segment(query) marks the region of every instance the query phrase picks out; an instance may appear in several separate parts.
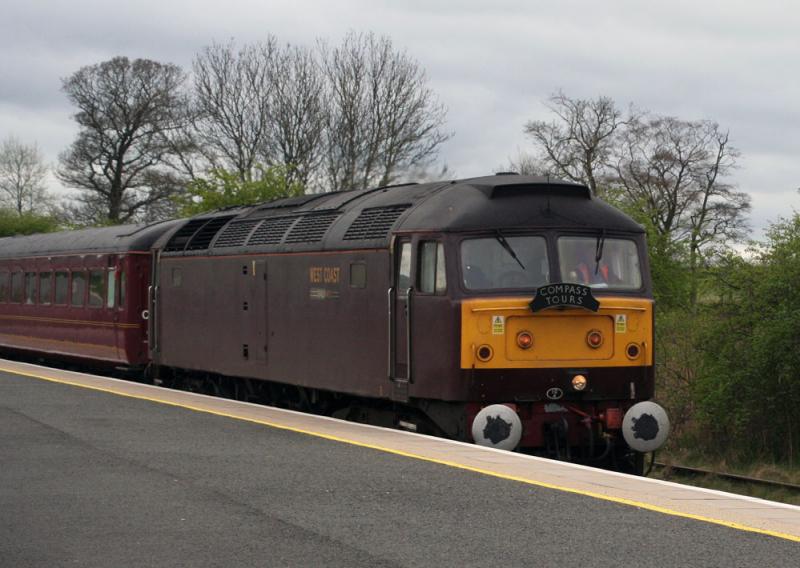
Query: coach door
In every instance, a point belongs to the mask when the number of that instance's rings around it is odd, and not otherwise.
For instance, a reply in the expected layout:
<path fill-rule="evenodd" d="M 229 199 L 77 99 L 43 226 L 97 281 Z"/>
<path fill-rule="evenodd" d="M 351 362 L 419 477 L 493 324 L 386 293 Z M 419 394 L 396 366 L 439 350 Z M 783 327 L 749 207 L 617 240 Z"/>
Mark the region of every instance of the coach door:
<path fill-rule="evenodd" d="M 389 363 L 390 377 L 392 383 L 392 399 L 406 403 L 408 399 L 408 385 L 413 379 L 413 369 L 411 362 L 412 343 L 410 334 L 414 291 L 411 278 L 412 262 L 412 245 L 410 239 L 401 239 L 396 242 L 394 258 L 394 277 L 393 286 L 389 289 L 390 335 Z"/>

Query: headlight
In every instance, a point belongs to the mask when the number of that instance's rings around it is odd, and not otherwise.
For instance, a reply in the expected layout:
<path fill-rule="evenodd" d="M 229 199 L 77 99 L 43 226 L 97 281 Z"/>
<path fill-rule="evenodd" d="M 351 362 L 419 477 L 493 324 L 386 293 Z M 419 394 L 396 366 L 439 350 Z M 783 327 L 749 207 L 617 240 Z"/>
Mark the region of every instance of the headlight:
<path fill-rule="evenodd" d="M 587 378 L 583 375 L 575 375 L 572 379 L 571 383 L 572 387 L 575 391 L 584 391 L 588 383 Z"/>

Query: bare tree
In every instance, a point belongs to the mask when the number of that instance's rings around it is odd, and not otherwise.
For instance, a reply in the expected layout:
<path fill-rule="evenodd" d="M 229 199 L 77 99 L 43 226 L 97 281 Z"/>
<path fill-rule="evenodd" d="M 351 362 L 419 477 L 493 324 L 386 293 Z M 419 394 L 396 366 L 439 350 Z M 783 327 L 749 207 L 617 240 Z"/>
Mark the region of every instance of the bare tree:
<path fill-rule="evenodd" d="M 264 149 L 267 145 L 270 132 L 270 99 L 272 91 L 272 80 L 271 71 L 275 68 L 276 43 L 274 38 L 269 37 L 266 42 L 236 48 L 233 41 L 225 45 L 214 44 L 203 49 L 196 57 L 193 64 L 196 113 L 195 131 L 195 145 L 203 154 L 212 168 L 219 168 L 237 173 L 242 181 L 251 180 Z"/>
<path fill-rule="evenodd" d="M 14 209 L 20 216 L 27 212 L 34 212 L 42 206 L 47 204 L 48 199 L 45 184 L 45 180 L 48 170 L 43 158 L 36 144 L 26 145 L 14 136 L 9 136 L 0 145 L 0 203 Z"/>
<path fill-rule="evenodd" d="M 597 194 L 600 181 L 607 169 L 608 160 L 615 143 L 615 137 L 619 129 L 625 125 L 627 121 L 612 99 L 602 96 L 592 100 L 584 99 L 572 99 L 560 91 L 550 97 L 546 106 L 556 117 L 551 121 L 529 121 L 525 126 L 525 131 L 533 140 L 539 152 L 534 161 L 547 172 L 577 182 L 586 184 L 591 190 L 592 194 Z"/>
<path fill-rule="evenodd" d="M 312 51 L 299 47 L 287 46 L 277 51 L 272 60 L 271 75 L 272 85 L 269 109 L 269 130 L 262 151 L 264 162 L 268 165 L 285 167 L 288 183 L 298 182 L 307 187 L 318 169 L 322 158 L 322 142 L 326 122 L 325 88 L 325 79 Z"/>
<path fill-rule="evenodd" d="M 426 74 L 417 62 L 404 53 L 396 51 L 389 38 L 350 33 L 339 47 L 332 48 L 321 42 L 320 50 L 327 81 L 327 100 L 329 104 L 327 117 L 325 166 L 328 183 L 332 189 L 351 189 L 391 183 L 402 171 L 432 163 L 440 146 L 450 135 L 441 130 L 445 122 L 446 111 L 428 86 Z"/>
<path fill-rule="evenodd" d="M 633 121 L 626 130 L 616 151 L 615 169 L 617 185 L 621 190 L 624 199 L 631 206 L 639 208 L 655 231 L 664 238 L 664 242 L 683 242 L 689 253 L 688 265 L 692 276 L 691 303 L 695 306 L 697 298 L 697 272 L 701 261 L 718 245 L 741 239 L 747 230 L 746 216 L 750 208 L 750 197 L 746 194 L 735 190 L 725 179 L 735 167 L 739 152 L 729 144 L 729 133 L 721 131 L 718 124 L 712 121 L 685 121 L 670 117 L 651 116 Z"/>
<path fill-rule="evenodd" d="M 60 157 L 60 166 L 57 175 L 66 186 L 80 190 L 79 204 L 83 206 L 83 213 L 95 222 L 124 222 L 168 199 L 182 184 L 176 175 L 163 168 L 170 147 L 166 138 L 169 133 L 183 127 L 187 103 L 182 91 L 185 75 L 178 66 L 142 59 L 130 60 L 125 57 L 117 57 L 103 63 L 84 67 L 63 81 L 63 90 L 79 110 L 74 117 L 80 127 L 77 138 Z"/>

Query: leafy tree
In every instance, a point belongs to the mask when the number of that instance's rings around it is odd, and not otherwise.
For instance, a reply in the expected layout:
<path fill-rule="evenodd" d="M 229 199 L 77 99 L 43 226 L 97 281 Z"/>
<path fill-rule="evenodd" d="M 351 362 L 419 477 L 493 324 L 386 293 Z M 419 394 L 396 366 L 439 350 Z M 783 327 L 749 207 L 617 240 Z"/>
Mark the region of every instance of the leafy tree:
<path fill-rule="evenodd" d="M 181 128 L 187 119 L 187 102 L 182 90 L 185 75 L 178 66 L 142 59 L 130 60 L 125 57 L 117 57 L 102 63 L 84 67 L 63 81 L 63 89 L 78 110 L 74 117 L 80 128 L 77 138 L 61 156 L 57 175 L 66 186 L 80 190 L 78 213 L 97 222 L 121 223 L 131 220 L 168 199 L 182 188 L 183 180 L 166 166 L 172 147 L 168 134 Z"/>
<path fill-rule="evenodd" d="M 45 182 L 48 169 L 36 144 L 26 145 L 15 137 L 10 136 L 0 144 L 0 203 L 16 210 L 19 215 L 39 210 L 48 203 L 48 199 Z"/>
<path fill-rule="evenodd" d="M 725 439 L 727 446 L 748 457 L 768 458 L 797 465 L 800 461 L 800 382 L 796 379 L 800 372 L 800 350 L 796 347 L 800 333 L 800 233 L 800 216 L 796 215 L 791 219 L 772 224 L 765 243 L 750 250 L 752 261 L 732 254 L 714 270 L 720 289 L 718 303 L 701 339 L 705 356 L 694 385 L 697 408 L 710 445 Z"/>
<path fill-rule="evenodd" d="M 179 196 L 177 200 L 180 215 L 189 216 L 229 207 L 251 205 L 283 197 L 289 197 L 303 194 L 303 188 L 299 183 L 289 181 L 286 169 L 281 167 L 265 168 L 260 165 L 253 168 L 258 174 L 255 179 L 242 180 L 239 172 L 232 172 L 221 169 L 212 170 L 207 178 L 197 178 L 189 183 L 186 193 Z"/>
<path fill-rule="evenodd" d="M 20 214 L 14 209 L 0 209 L 0 237 L 52 232 L 59 230 L 59 223 L 54 217 L 27 212 Z"/>

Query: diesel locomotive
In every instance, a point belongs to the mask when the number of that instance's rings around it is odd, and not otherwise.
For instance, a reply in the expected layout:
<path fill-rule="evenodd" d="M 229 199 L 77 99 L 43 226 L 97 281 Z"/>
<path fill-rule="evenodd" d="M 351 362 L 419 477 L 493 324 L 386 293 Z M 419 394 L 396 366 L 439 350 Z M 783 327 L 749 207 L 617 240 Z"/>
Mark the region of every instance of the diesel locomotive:
<path fill-rule="evenodd" d="M 0 239 L 0 347 L 142 368 L 152 381 L 425 432 L 481 444 L 640 472 L 643 454 L 664 443 L 670 425 L 663 409 L 654 403 L 653 304 L 644 231 L 635 221 L 595 197 L 582 185 L 540 177 L 497 175 L 482 178 L 307 195 L 152 225 L 92 229 L 70 233 Z"/>

